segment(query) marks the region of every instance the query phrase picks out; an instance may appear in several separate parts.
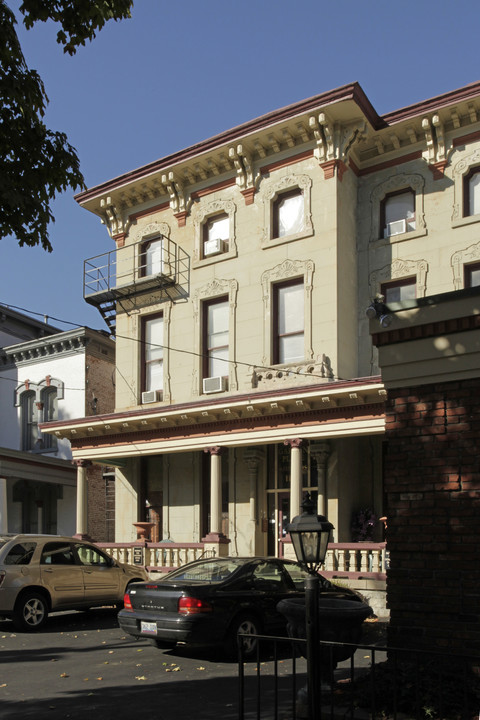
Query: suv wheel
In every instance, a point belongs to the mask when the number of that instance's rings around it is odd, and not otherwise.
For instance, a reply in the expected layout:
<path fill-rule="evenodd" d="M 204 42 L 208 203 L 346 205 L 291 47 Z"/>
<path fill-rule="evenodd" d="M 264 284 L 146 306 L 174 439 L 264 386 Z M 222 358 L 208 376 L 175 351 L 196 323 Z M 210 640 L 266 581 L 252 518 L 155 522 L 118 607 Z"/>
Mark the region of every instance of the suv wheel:
<path fill-rule="evenodd" d="M 16 629 L 22 631 L 33 631 L 38 630 L 45 625 L 48 615 L 48 605 L 44 595 L 35 591 L 26 591 L 21 594 L 17 600 L 14 611 L 13 620 Z"/>

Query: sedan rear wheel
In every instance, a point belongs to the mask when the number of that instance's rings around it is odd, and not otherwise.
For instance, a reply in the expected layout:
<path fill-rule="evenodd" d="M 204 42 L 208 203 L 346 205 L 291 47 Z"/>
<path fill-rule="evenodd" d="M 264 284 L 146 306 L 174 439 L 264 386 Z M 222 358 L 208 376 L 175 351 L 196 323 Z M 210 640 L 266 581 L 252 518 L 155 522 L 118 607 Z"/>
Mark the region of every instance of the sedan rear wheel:
<path fill-rule="evenodd" d="M 243 657 L 249 659 L 254 657 L 257 651 L 258 640 L 254 636 L 260 634 L 260 624 L 257 618 L 251 615 L 242 615 L 234 619 L 227 633 L 224 644 L 226 653 L 232 658 L 236 658 L 238 653 L 237 635 L 239 633 L 248 637 L 242 637 L 241 639 L 243 646 Z"/>
<path fill-rule="evenodd" d="M 16 603 L 14 611 L 13 620 L 16 629 L 22 631 L 34 631 L 38 630 L 45 625 L 48 615 L 48 606 L 47 601 L 44 595 L 35 591 L 26 591 L 21 594 Z"/>

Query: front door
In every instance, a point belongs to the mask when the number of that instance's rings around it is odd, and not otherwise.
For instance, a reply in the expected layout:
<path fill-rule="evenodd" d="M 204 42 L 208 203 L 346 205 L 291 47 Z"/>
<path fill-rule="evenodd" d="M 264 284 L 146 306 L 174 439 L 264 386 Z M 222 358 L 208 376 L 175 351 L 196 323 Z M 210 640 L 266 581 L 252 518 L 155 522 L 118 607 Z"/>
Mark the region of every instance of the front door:
<path fill-rule="evenodd" d="M 268 494 L 268 554 L 283 558 L 284 552 L 284 545 L 283 541 L 287 535 L 287 526 L 290 521 L 290 492 L 277 492 Z"/>

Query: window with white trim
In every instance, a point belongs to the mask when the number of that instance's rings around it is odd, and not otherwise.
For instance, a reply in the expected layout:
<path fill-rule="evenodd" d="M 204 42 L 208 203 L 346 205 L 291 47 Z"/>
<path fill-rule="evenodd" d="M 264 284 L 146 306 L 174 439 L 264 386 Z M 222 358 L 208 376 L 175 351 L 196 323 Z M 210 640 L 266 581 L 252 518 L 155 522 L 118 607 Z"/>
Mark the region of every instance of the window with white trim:
<path fill-rule="evenodd" d="M 274 286 L 273 303 L 273 360 L 274 364 L 283 364 L 299 362 L 305 360 L 305 344 L 304 340 L 305 324 L 304 312 L 305 304 L 304 286 L 303 279 L 298 279 L 283 283 L 279 283 Z"/>
<path fill-rule="evenodd" d="M 472 287 L 476 287 L 480 286 L 480 263 L 472 263 L 464 265 L 464 288 Z"/>

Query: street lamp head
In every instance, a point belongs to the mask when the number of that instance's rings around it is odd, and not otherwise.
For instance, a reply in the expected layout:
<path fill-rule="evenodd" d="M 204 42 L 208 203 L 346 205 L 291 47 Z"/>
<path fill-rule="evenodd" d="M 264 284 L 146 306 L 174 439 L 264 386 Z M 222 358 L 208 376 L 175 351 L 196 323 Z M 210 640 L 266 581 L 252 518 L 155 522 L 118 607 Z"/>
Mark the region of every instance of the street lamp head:
<path fill-rule="evenodd" d="M 309 493 L 306 493 L 302 506 L 303 512 L 301 515 L 295 517 L 287 527 L 298 561 L 307 568 L 310 573 L 315 574 L 319 568 L 324 562 L 331 533 L 334 526 L 324 516 L 314 514 L 314 506 Z"/>

